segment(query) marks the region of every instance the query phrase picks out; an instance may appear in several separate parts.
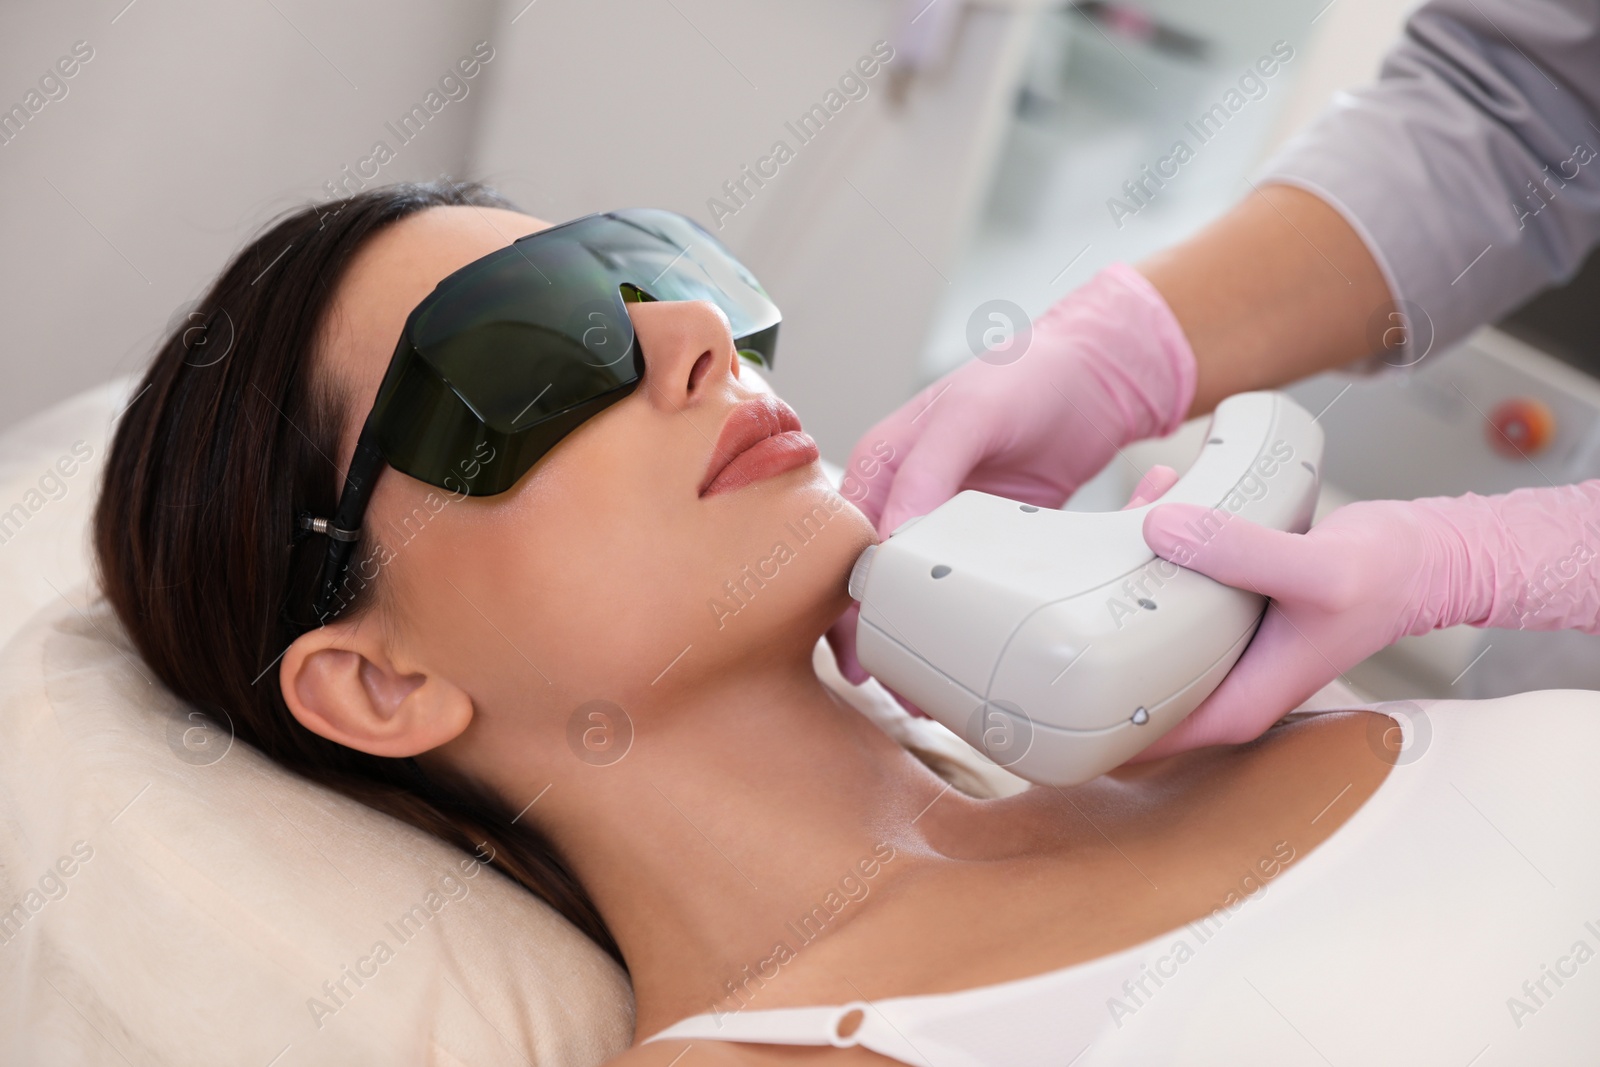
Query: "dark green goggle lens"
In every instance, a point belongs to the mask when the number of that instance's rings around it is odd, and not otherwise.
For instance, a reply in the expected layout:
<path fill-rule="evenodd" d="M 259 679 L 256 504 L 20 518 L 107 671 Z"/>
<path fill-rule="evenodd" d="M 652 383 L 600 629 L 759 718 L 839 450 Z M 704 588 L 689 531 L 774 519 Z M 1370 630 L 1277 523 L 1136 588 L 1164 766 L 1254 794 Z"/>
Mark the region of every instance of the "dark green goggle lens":
<path fill-rule="evenodd" d="M 758 282 L 715 238 L 683 216 L 655 209 L 631 209 L 582 218 L 526 237 L 449 275 L 410 315 L 368 422 L 384 460 L 397 470 L 457 494 L 490 495 L 506 491 L 568 432 L 635 389 L 645 365 L 625 305 L 631 300 L 707 300 L 727 314 L 738 350 L 771 367 L 780 315 Z"/>

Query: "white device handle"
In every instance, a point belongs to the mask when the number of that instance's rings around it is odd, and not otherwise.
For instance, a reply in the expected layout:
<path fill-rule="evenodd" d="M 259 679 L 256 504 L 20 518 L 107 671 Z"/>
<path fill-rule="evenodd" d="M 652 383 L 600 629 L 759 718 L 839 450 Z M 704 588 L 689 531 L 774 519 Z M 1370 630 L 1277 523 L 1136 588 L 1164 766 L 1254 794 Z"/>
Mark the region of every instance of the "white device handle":
<path fill-rule="evenodd" d="M 1155 556 L 1142 539 L 1143 518 L 1158 503 L 1185 502 L 1218 508 L 1272 528 L 1300 532 L 1308 528 L 1317 495 L 1323 435 L 1307 411 L 1281 393 L 1259 392 L 1232 396 L 1216 408 L 1198 459 L 1160 501 L 1125 511 L 1090 513 L 1042 509 L 990 494 L 967 490 L 865 551 L 851 574 L 850 594 L 862 603 L 856 653 L 865 669 L 1002 765 L 1033 782 L 1062 785 L 1082 782 L 1120 764 L 1177 724 L 1215 688 L 1246 647 L 1265 609 L 1265 597 L 1218 583 Z"/>

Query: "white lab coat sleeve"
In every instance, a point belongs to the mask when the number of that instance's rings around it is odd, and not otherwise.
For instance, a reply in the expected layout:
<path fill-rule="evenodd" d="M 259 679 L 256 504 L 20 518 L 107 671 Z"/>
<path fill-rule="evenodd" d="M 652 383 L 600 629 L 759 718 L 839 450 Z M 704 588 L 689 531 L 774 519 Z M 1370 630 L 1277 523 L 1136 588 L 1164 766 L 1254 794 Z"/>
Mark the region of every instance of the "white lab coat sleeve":
<path fill-rule="evenodd" d="M 1390 365 L 1412 365 L 1430 349 L 1436 352 L 1483 324 L 1497 320 L 1540 290 L 1571 278 L 1600 235 L 1600 0 L 1430 0 L 1409 16 L 1402 39 L 1385 57 L 1377 83 L 1336 96 L 1328 110 L 1263 165 L 1254 180 L 1298 185 L 1328 202 L 1349 221 L 1378 261 L 1399 311 L 1408 318 L 1409 344 L 1385 357 Z M 1388 309 L 1375 309 L 1368 336 L 1381 334 Z M 1352 369 L 1381 370 L 1383 356 Z"/>

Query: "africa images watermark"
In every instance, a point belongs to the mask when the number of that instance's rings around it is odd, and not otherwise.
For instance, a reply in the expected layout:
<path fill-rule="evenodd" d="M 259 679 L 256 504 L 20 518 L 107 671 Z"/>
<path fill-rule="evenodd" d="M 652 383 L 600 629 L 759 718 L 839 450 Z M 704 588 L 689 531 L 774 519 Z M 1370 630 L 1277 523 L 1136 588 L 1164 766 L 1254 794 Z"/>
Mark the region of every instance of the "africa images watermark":
<path fill-rule="evenodd" d="M 1542 566 L 1526 585 L 1518 621 L 1520 628 L 1526 628 L 1532 619 L 1551 605 L 1552 600 L 1582 575 L 1586 575 L 1592 570 L 1589 566 L 1597 556 L 1596 548 L 1587 538 L 1575 541 L 1568 555 Z M 1600 530 L 1591 519 L 1582 523 L 1583 530 L 1592 537 L 1600 538 Z"/>
<path fill-rule="evenodd" d="M 96 55 L 93 47 L 85 40 L 78 40 L 72 44 L 69 54 L 59 57 L 49 69 L 37 79 L 37 88 L 30 87 L 19 102 L 0 112 L 0 147 L 8 146 L 44 109 L 49 103 L 65 99 L 70 91 L 68 83 Z"/>
<path fill-rule="evenodd" d="M 1123 581 L 1119 594 L 1107 599 L 1107 608 L 1118 631 L 1143 610 L 1156 610 L 1154 594 L 1178 574 L 1182 567 L 1193 560 L 1196 547 L 1210 543 L 1227 519 L 1216 515 L 1217 510 L 1236 515 L 1246 504 L 1264 499 L 1270 490 L 1269 481 L 1293 460 L 1295 454 L 1292 445 L 1280 438 L 1261 453 L 1217 508 L 1189 522 L 1188 529 L 1195 541 L 1195 545 L 1181 544 L 1171 560 L 1158 556 L 1143 567 L 1138 574 Z"/>
<path fill-rule="evenodd" d="M 631 750 L 634 734 L 631 718 L 621 704 L 602 698 L 596 698 L 579 705 L 568 717 L 566 735 L 569 749 L 579 760 L 592 766 L 602 767 L 616 764 Z"/>
<path fill-rule="evenodd" d="M 1553 966 L 1540 962 L 1537 976 L 1522 983 L 1520 994 L 1506 998 L 1506 1006 L 1516 1029 L 1522 1029 L 1527 1017 L 1535 1015 L 1546 1006 L 1566 983 L 1577 976 L 1580 967 L 1597 954 L 1587 937 L 1578 937 L 1564 955 L 1557 957 Z M 1600 927 L 1595 920 L 1586 920 L 1583 924 L 1583 930 L 1600 944 Z"/>
<path fill-rule="evenodd" d="M 777 940 L 768 956 L 741 968 L 738 977 L 724 981 L 725 996 L 711 1005 L 710 1012 L 719 1028 L 723 1019 L 746 1008 L 766 985 L 780 976 L 782 966 L 797 958 L 799 951 L 822 935 L 833 921 L 851 904 L 859 905 L 870 893 L 870 883 L 896 855 L 895 846 L 881 841 L 873 847 L 872 854 L 857 861 L 820 900 L 798 917 L 784 923 L 784 935 Z"/>
<path fill-rule="evenodd" d="M 870 446 L 869 453 L 850 463 L 844 471 L 840 486 L 840 493 L 852 503 L 859 504 L 868 494 L 867 483 L 877 476 L 895 456 L 894 448 L 887 440 L 879 439 Z"/>
<path fill-rule="evenodd" d="M 1543 168 L 1543 175 L 1537 187 L 1532 179 L 1525 181 L 1529 196 L 1520 196 L 1510 202 L 1520 230 L 1526 227 L 1527 220 L 1536 216 L 1546 207 L 1553 203 L 1568 183 L 1578 178 L 1582 167 L 1594 160 L 1597 154 L 1595 148 L 1585 142 L 1578 142 L 1567 159 L 1555 163 L 1557 174 L 1552 174 L 1548 163 Z M 1540 186 L 1544 189 L 1541 195 Z"/>
<path fill-rule="evenodd" d="M 1268 81 L 1295 57 L 1294 48 L 1283 40 L 1273 42 L 1269 53 L 1261 56 L 1238 78 L 1237 85 L 1226 90 L 1220 100 L 1191 120 L 1184 121 L 1184 131 L 1195 140 L 1192 146 L 1188 137 L 1178 137 L 1167 153 L 1151 165 L 1142 166 L 1138 175 L 1122 184 L 1123 197 L 1109 197 L 1106 204 L 1111 219 L 1119 230 L 1127 218 L 1136 215 L 1154 200 L 1167 183 L 1179 175 L 1181 167 L 1195 158 L 1199 149 L 1219 135 L 1227 123 L 1250 103 L 1264 98 L 1269 92 Z"/>
<path fill-rule="evenodd" d="M 69 451 L 61 456 L 43 472 L 34 486 L 25 491 L 20 499 L 0 512 L 0 546 L 5 545 L 20 534 L 29 522 L 50 503 L 64 498 L 69 493 L 69 482 L 94 456 L 94 448 L 81 439 L 74 442 Z"/>
<path fill-rule="evenodd" d="M 481 473 L 485 465 L 495 458 L 497 450 L 484 440 L 476 445 L 472 454 L 457 463 L 458 474 L 445 475 L 445 493 L 442 497 L 431 489 L 425 494 L 422 505 L 399 517 L 397 527 L 393 519 L 390 523 L 402 536 L 394 545 L 374 537 L 374 546 L 365 556 L 347 566 L 336 593 L 337 605 L 329 607 L 331 616 L 339 613 L 398 556 L 399 550 L 412 542 L 426 528 L 427 524 L 450 504 L 469 496 L 467 485 Z M 352 582 L 359 582 L 352 591 Z"/>
<path fill-rule="evenodd" d="M 318 1030 L 322 1029 L 327 1019 L 339 1013 L 369 981 L 377 977 L 381 968 L 397 958 L 397 949 L 405 946 L 422 934 L 449 903 L 465 900 L 471 890 L 464 879 L 476 878 L 480 867 L 493 860 L 493 853 L 483 859 L 481 845 L 478 858 L 462 858 L 457 864 L 462 876 L 447 870 L 437 881 L 437 888 L 430 887 L 419 901 L 382 925 L 395 942 L 393 947 L 384 937 L 376 940 L 369 951 L 349 964 L 343 964 L 334 977 L 322 983 L 320 996 L 308 997 L 306 1006 Z"/>
<path fill-rule="evenodd" d="M 6 945 L 19 936 L 30 920 L 50 903 L 63 899 L 70 890 L 69 881 L 94 855 L 93 847 L 80 839 L 72 844 L 69 854 L 62 855 L 38 878 L 36 888 L 29 888 L 9 910 L 0 913 L 0 945 Z"/>
<path fill-rule="evenodd" d="M 397 158 L 400 149 L 411 143 L 449 103 L 463 100 L 470 94 L 470 83 L 495 56 L 494 48 L 484 39 L 475 43 L 470 54 L 461 58 L 441 75 L 423 98 L 395 121 L 384 123 L 384 129 L 395 139 L 395 148 L 382 138 L 375 141 L 368 154 L 355 162 L 354 169 L 348 164 L 342 168 L 339 175 L 324 182 L 321 187 L 329 200 L 344 198 L 365 189 L 368 183 L 379 179 L 382 168 Z"/>
<path fill-rule="evenodd" d="M 830 88 L 819 103 L 815 103 L 795 120 L 784 122 L 785 129 L 796 141 L 793 147 L 786 138 L 775 139 L 767 154 L 756 159 L 753 169 L 750 164 L 742 165 L 738 175 L 722 184 L 724 199 L 713 196 L 706 200 L 707 211 L 719 231 L 728 219 L 747 206 L 767 181 L 777 177 L 781 168 L 795 158 L 799 149 L 814 140 L 829 122 L 851 102 L 865 99 L 870 91 L 870 80 L 895 57 L 894 49 L 885 40 L 877 40 L 869 53 L 861 57 L 839 77 L 836 89 Z"/>
<path fill-rule="evenodd" d="M 836 493 L 829 493 L 824 503 L 816 504 L 797 519 L 785 522 L 784 526 L 795 542 L 794 548 L 785 540 L 776 541 L 768 553 L 753 564 L 745 564 L 735 577 L 723 582 L 725 597 L 708 598 L 708 605 L 720 631 L 730 618 L 735 616 L 751 603 L 762 588 L 779 576 L 781 567 L 797 558 L 799 550 L 818 537 L 829 520 L 848 506 L 844 498 Z"/>
<path fill-rule="evenodd" d="M 1221 903 L 1207 914 L 1186 925 L 1192 937 L 1179 937 L 1172 942 L 1167 951 L 1148 963 L 1141 963 L 1137 974 L 1123 981 L 1122 995 L 1109 997 L 1105 1003 L 1111 1019 L 1120 1030 L 1127 1019 L 1149 1004 L 1156 992 L 1177 975 L 1180 967 L 1195 956 L 1199 947 L 1210 941 L 1247 902 L 1261 898 L 1266 892 L 1267 884 L 1294 860 L 1297 850 L 1285 840 L 1274 843 L 1271 854 L 1263 857 L 1241 878 L 1236 888 L 1228 891 Z"/>
<path fill-rule="evenodd" d="M 236 734 L 230 717 L 224 708 L 212 705 L 205 711 L 191 709 L 181 716 L 169 720 L 166 735 L 168 747 L 179 760 L 192 766 L 211 766 L 223 759 L 231 749 Z"/>

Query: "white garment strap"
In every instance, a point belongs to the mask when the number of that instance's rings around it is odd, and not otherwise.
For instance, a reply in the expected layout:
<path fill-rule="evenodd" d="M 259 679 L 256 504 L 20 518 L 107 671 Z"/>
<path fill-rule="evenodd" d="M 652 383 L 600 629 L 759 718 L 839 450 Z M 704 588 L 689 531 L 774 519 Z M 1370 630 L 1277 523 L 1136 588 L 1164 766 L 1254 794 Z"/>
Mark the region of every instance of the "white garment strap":
<path fill-rule="evenodd" d="M 701 1039 L 754 1043 L 848 1047 L 859 1046 L 916 1067 L 934 1067 L 876 1007 L 859 999 L 840 1006 L 801 1007 L 705 1014 L 688 1017 L 642 1041 Z M 851 1030 L 846 1036 L 840 1030 Z"/>
<path fill-rule="evenodd" d="M 828 1045 L 840 1010 L 832 1005 L 747 1012 L 737 1011 L 696 1015 L 682 1020 L 646 1039 L 650 1041 L 694 1038 L 783 1044 Z"/>
<path fill-rule="evenodd" d="M 1126 995 L 1126 983 L 1140 976 L 1152 951 L 1170 950 L 1173 939 L 1184 934 L 1169 931 L 1129 950 L 1047 973 L 952 993 L 908 995 L 829 1006 L 714 1012 L 685 1019 L 646 1040 L 697 1039 L 788 1045 L 862 1047 L 914 1067 L 1059 1067 L 1074 1060 L 1117 1028 L 1107 999 Z"/>

